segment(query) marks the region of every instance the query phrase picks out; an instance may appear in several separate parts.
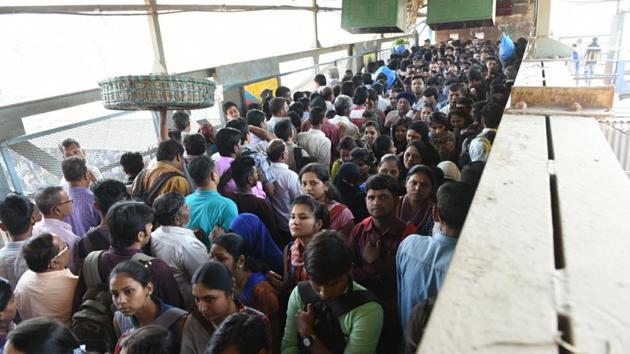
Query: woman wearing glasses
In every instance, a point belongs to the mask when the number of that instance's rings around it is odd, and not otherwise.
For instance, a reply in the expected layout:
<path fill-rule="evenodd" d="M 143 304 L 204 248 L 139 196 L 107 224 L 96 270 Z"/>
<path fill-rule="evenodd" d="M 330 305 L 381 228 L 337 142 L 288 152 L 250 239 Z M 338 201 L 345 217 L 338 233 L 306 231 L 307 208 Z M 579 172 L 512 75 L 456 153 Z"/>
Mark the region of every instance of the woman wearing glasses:
<path fill-rule="evenodd" d="M 69 245 L 59 237 L 52 234 L 41 234 L 27 240 L 23 247 L 22 252 L 29 268 L 18 281 L 14 293 L 18 310 L 23 320 L 44 316 L 52 317 L 67 325 L 71 323 L 71 310 L 73 297 L 78 277 L 73 275 L 66 267 L 69 256 Z"/>

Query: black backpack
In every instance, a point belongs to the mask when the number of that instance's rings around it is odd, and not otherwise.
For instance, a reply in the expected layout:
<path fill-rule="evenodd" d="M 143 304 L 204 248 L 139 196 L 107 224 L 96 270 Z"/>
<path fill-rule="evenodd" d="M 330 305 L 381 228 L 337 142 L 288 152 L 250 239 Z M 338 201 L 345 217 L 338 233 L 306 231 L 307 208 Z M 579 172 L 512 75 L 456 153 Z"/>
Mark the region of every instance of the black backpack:
<path fill-rule="evenodd" d="M 145 202 L 148 206 L 152 206 L 154 200 L 158 197 L 158 193 L 162 188 L 167 181 L 174 177 L 183 177 L 182 173 L 174 172 L 167 172 L 159 176 L 153 183 L 147 191 L 144 187 L 144 181 L 147 171 L 148 170 L 142 170 L 136 177 L 137 188 L 133 191 L 132 197 L 140 199 Z"/>
<path fill-rule="evenodd" d="M 322 301 L 321 299 L 311 286 L 309 281 L 305 281 L 298 284 L 298 292 L 303 303 L 305 312 L 308 304 L 312 305 L 315 312 L 315 320 L 314 329 L 317 336 L 324 344 L 328 350 L 335 354 L 343 354 L 347 343 L 347 339 L 340 326 L 338 317 L 368 302 L 378 302 L 377 297 L 371 292 L 367 290 L 355 290 L 351 288 L 349 292 L 331 301 Z M 304 347 L 299 337 L 298 342 L 300 353 L 310 353 L 309 349 Z"/>
<path fill-rule="evenodd" d="M 72 330 L 79 340 L 79 343 L 86 346 L 86 352 L 103 353 L 113 353 L 117 341 L 117 337 L 113 325 L 113 304 L 111 295 L 109 291 L 108 284 L 102 281 L 99 274 L 98 265 L 99 256 L 105 251 L 100 250 L 89 253 L 84 262 L 82 268 L 82 272 L 87 289 L 78 311 L 73 314 L 72 319 Z M 147 262 L 155 258 L 137 252 L 131 259 L 136 261 Z"/>
<path fill-rule="evenodd" d="M 407 333 L 405 339 L 405 354 L 412 354 L 416 353 L 421 341 L 434 306 L 436 297 L 431 297 L 415 305 L 412 310 L 407 325 Z"/>

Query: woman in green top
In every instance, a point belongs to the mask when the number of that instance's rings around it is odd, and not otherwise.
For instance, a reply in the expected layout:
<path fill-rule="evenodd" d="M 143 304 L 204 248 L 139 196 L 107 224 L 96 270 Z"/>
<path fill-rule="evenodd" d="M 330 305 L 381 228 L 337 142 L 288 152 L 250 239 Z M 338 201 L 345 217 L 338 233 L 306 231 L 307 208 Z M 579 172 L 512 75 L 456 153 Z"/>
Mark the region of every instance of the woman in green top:
<path fill-rule="evenodd" d="M 352 280 L 352 252 L 343 239 L 342 235 L 333 231 L 324 231 L 316 235 L 307 247 L 305 254 L 305 268 L 310 278 L 309 282 L 303 282 L 292 291 L 289 301 L 285 331 L 282 343 L 282 354 L 298 353 L 304 349 L 316 354 L 340 352 L 347 354 L 375 354 L 383 323 L 383 310 L 370 292 Z M 338 325 L 328 322 L 322 308 L 326 308 L 330 310 L 331 306 L 322 307 L 316 304 L 323 302 L 329 305 L 339 305 L 343 296 L 347 300 L 349 295 L 363 300 L 351 301 L 354 305 L 346 306 L 337 317 Z"/>

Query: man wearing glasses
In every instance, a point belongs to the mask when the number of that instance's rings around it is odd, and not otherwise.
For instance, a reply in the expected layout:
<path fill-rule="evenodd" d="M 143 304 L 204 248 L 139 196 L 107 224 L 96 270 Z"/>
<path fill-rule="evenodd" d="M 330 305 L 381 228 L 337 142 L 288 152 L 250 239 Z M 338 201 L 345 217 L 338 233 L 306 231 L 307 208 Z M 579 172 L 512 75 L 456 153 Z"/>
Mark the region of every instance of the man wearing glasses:
<path fill-rule="evenodd" d="M 47 187 L 37 194 L 36 199 L 36 203 L 38 207 L 43 215 L 43 219 L 35 225 L 33 234 L 36 235 L 47 233 L 54 234 L 58 236 L 69 245 L 69 255 L 72 255 L 73 245 L 80 239 L 77 235 L 73 233 L 71 225 L 62 220 L 72 214 L 73 201 L 61 187 L 54 186 L 52 187 Z M 69 256 L 67 265 L 72 264 Z"/>
<path fill-rule="evenodd" d="M 79 277 L 72 274 L 66 267 L 70 256 L 68 244 L 62 239 L 54 234 L 44 233 L 31 238 L 26 241 L 22 251 L 29 268 L 18 281 L 14 293 L 18 310 L 23 320 L 44 316 L 52 317 L 68 325 L 70 324 L 72 303 L 75 288 Z"/>

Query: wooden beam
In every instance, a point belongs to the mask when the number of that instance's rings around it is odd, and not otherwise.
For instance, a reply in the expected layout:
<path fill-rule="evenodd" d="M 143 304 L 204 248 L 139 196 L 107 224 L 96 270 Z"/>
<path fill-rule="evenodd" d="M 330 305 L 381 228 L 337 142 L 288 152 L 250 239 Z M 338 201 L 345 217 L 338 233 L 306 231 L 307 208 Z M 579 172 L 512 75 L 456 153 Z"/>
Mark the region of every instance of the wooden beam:
<path fill-rule="evenodd" d="M 530 107 L 567 107 L 576 102 L 584 107 L 612 109 L 614 102 L 614 86 L 593 87 L 536 87 L 514 86 L 511 91 L 511 103 L 514 105 L 519 102 L 524 101 Z"/>
<path fill-rule="evenodd" d="M 469 212 L 443 287 L 440 292 L 418 352 L 422 354 L 485 353 L 498 353 L 558 354 L 558 347 L 554 340 L 557 332 L 557 319 L 554 296 L 554 251 L 548 167 L 548 156 L 545 118 L 538 116 L 516 116 L 504 115 L 489 158 Z"/>

